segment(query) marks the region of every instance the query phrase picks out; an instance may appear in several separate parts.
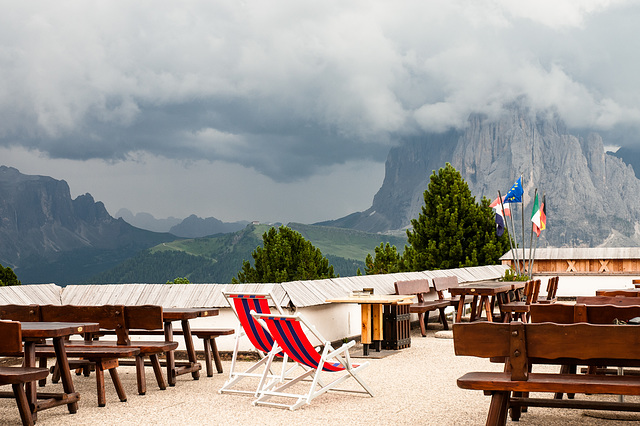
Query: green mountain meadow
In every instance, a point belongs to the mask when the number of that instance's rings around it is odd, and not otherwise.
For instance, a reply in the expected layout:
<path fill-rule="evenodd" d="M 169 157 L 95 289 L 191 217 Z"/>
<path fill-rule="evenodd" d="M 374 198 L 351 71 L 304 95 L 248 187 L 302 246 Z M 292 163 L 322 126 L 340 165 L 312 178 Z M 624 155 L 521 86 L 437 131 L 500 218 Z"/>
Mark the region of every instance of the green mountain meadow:
<path fill-rule="evenodd" d="M 272 226 L 251 224 L 244 229 L 235 233 L 221 234 L 201 238 L 183 239 L 163 243 L 143 251 L 119 264 L 115 267 L 92 277 L 85 283 L 163 283 L 178 277 L 187 277 L 191 283 L 229 283 L 241 268 L 243 260 L 251 260 L 251 253 L 257 247 L 262 245 L 262 235 Z M 334 267 L 335 272 L 341 276 L 355 276 L 358 268 L 364 272 L 364 261 L 368 253 L 373 254 L 376 246 L 388 242 L 402 251 L 406 242 L 406 235 L 398 236 L 368 233 L 349 229 L 291 223 L 286 225 L 298 232 L 315 246 L 320 249 Z"/>

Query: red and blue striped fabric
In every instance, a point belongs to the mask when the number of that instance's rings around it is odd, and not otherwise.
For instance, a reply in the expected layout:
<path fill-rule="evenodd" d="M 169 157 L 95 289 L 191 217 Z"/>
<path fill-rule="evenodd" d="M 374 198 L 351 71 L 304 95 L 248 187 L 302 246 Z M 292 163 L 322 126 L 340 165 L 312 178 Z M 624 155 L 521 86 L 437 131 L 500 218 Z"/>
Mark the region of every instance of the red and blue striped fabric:
<path fill-rule="evenodd" d="M 266 323 L 270 333 L 288 356 L 297 362 L 312 368 L 317 368 L 321 360 L 321 355 L 316 350 L 303 331 L 299 321 L 293 318 L 270 317 L 261 317 Z M 344 366 L 338 362 L 334 363 L 324 362 L 322 366 L 323 371 L 344 371 Z"/>
<path fill-rule="evenodd" d="M 239 320 L 247 336 L 253 345 L 261 351 L 266 353 L 270 352 L 273 346 L 274 340 L 254 318 L 249 314 L 252 310 L 258 313 L 270 314 L 271 313 L 266 296 L 260 295 L 253 295 L 235 294 L 227 296 L 233 300 L 235 310 L 236 310 Z"/>

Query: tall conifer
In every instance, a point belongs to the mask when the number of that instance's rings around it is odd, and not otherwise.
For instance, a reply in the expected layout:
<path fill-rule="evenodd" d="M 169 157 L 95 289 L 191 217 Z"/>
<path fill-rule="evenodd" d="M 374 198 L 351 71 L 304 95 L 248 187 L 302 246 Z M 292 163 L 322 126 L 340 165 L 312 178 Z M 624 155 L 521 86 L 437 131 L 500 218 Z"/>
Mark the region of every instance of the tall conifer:
<path fill-rule="evenodd" d="M 501 238 L 496 237 L 494 214 L 489 206 L 490 201 L 485 198 L 478 204 L 472 195 L 466 182 L 452 165 L 447 163 L 445 167 L 432 174 L 428 188 L 424 193 L 424 205 L 418 218 L 411 221 L 413 229 L 407 231 L 409 245 L 405 249 L 402 261 L 405 269 L 410 271 L 446 269 L 499 263 L 499 258 L 507 249 L 507 240 L 504 234 Z"/>

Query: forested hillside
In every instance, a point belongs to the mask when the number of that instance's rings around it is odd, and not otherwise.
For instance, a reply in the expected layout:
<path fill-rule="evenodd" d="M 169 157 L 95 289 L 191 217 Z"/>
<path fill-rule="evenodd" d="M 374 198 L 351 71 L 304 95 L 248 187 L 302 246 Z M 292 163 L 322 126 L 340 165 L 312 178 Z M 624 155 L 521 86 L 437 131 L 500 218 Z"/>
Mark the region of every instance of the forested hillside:
<path fill-rule="evenodd" d="M 229 283 L 242 267 L 242 261 L 251 259 L 251 252 L 262 243 L 262 234 L 269 229 L 270 225 L 248 225 L 245 229 L 234 233 L 201 238 L 177 240 L 172 242 L 164 243 L 142 252 L 117 266 L 90 279 L 86 283 L 163 283 L 178 277 L 187 277 L 192 283 Z M 323 253 L 334 267 L 335 272 L 343 276 L 355 276 L 357 269 L 364 270 L 364 260 L 368 252 L 373 253 L 376 246 L 383 242 L 389 242 L 403 250 L 406 238 L 335 228 L 295 224 L 287 225 L 300 233 Z"/>

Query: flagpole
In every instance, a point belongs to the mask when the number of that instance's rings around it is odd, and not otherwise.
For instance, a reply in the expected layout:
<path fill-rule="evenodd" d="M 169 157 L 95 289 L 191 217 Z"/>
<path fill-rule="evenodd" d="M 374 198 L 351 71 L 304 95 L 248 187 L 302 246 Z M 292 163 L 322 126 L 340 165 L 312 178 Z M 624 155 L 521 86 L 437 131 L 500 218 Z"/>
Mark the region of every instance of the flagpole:
<path fill-rule="evenodd" d="M 498 194 L 503 214 L 503 218 L 505 218 L 505 227 L 507 227 L 507 231 L 509 236 L 509 241 L 513 259 L 516 267 L 516 271 L 517 275 L 520 275 L 519 260 L 517 256 L 517 243 L 515 233 L 513 233 L 513 245 L 511 240 L 512 236 L 512 233 L 508 231 L 506 216 L 504 210 L 504 206 L 502 197 L 500 191 L 498 191 Z M 510 217 L 512 224 L 512 229 L 516 229 L 513 225 L 513 216 L 510 212 L 509 218 Z"/>
<path fill-rule="evenodd" d="M 525 246 L 524 221 L 524 191 L 521 200 L 521 207 L 522 229 L 522 240 L 523 244 L 522 251 L 522 260 L 523 264 L 522 268 L 523 276 L 526 271 L 525 270 L 525 266 L 526 262 L 525 257 Z M 524 190 L 523 177 L 521 173 L 521 178 L 520 178 L 522 185 L 522 189 Z"/>
<path fill-rule="evenodd" d="M 541 214 L 543 213 L 545 209 L 546 193 L 543 193 L 542 203 L 540 204 Z M 534 249 L 533 255 L 533 259 L 535 259 L 535 255 L 537 248 L 539 237 L 539 235 L 536 240 L 536 243 Z M 545 222 L 546 220 L 546 214 L 545 216 Z M 532 262 L 532 266 L 533 268 L 533 264 Z"/>
<path fill-rule="evenodd" d="M 529 261 L 529 277 L 531 280 L 532 276 L 533 259 L 532 257 L 533 237 L 533 224 L 532 222 L 530 240 Z M 535 188 L 534 196 L 534 200 L 536 200 L 537 194 L 537 188 Z M 536 246 L 537 244 L 537 239 L 536 241 Z M 535 203 L 534 206 L 535 208 Z M 533 216 L 533 211 L 532 214 Z"/>
<path fill-rule="evenodd" d="M 535 256 L 535 255 L 538 243 L 539 237 L 540 236 L 537 236 L 535 241 L 535 245 L 533 253 L 533 256 L 531 260 L 531 270 L 532 272 Z M 533 273 L 530 273 L 530 279 L 532 274 Z"/>
<path fill-rule="evenodd" d="M 507 223 L 502 197 L 499 190 L 498 191 L 498 199 L 500 203 L 505 230 L 507 233 L 510 246 L 510 250 L 513 258 L 513 246 L 510 233 L 509 234 Z"/>

